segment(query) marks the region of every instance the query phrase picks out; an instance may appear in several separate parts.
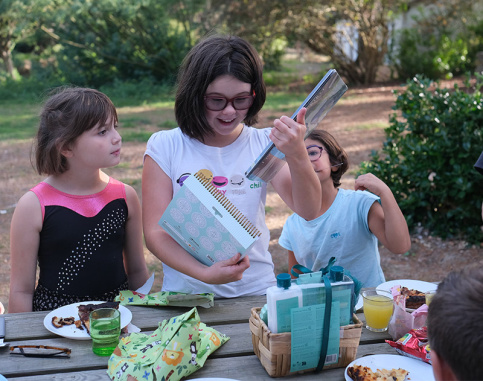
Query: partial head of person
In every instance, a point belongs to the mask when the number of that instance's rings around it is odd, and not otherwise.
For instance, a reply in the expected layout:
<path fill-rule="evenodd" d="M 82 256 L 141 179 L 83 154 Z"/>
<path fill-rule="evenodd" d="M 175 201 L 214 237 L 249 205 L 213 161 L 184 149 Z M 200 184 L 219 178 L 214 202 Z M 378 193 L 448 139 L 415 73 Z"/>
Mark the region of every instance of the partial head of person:
<path fill-rule="evenodd" d="M 483 331 L 481 327 L 481 322 L 483 318 L 483 262 L 466 267 L 462 270 L 449 273 L 446 277 L 438 286 L 437 291 L 430 304 L 427 321 L 428 332 L 434 376 L 437 381 L 448 380 L 468 381 L 473 380 L 483 380 L 483 367 L 481 363 L 481 355 L 483 351 Z"/>
<path fill-rule="evenodd" d="M 349 159 L 347 154 L 334 137 L 326 130 L 316 129 L 311 132 L 307 138 L 308 139 L 318 142 L 320 144 L 306 144 L 309 158 L 312 161 L 318 160 L 325 151 L 329 158 L 331 169 L 331 178 L 335 188 L 339 187 L 341 184 L 340 180 L 342 176 L 349 168 Z"/>
<path fill-rule="evenodd" d="M 205 136 L 214 134 L 213 128 L 208 121 L 206 115 L 207 110 L 216 111 L 222 111 L 229 103 L 234 109 L 246 112 L 244 123 L 248 125 L 256 124 L 258 113 L 265 103 L 266 95 L 266 88 L 262 76 L 263 67 L 262 60 L 252 45 L 240 37 L 229 35 L 212 35 L 203 39 L 191 49 L 183 61 L 178 75 L 175 105 L 175 115 L 178 125 L 185 135 L 203 142 Z M 217 78 L 226 75 L 231 76 L 240 81 L 250 85 L 248 93 L 228 99 L 222 96 L 212 97 L 206 94 L 209 85 Z"/>
<path fill-rule="evenodd" d="M 51 92 L 40 113 L 40 122 L 33 148 L 35 153 L 35 166 L 39 174 L 56 175 L 61 174 L 69 169 L 67 159 L 61 152 L 74 144 L 76 139 L 85 132 L 99 125 L 104 125 L 109 121 L 117 124 L 118 120 L 116 108 L 108 97 L 100 91 L 88 88 L 62 87 Z"/>

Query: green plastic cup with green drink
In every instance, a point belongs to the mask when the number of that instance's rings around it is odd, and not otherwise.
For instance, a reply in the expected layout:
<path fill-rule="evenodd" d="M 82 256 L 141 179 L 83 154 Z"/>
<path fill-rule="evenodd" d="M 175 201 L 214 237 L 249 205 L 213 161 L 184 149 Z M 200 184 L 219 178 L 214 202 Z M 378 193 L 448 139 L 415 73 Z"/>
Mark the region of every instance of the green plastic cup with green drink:
<path fill-rule="evenodd" d="M 90 333 L 92 340 L 92 349 L 94 353 L 99 356 L 110 356 L 118 345 L 121 330 L 120 325 L 120 314 L 119 310 L 111 308 L 103 308 L 92 311 L 90 314 Z"/>

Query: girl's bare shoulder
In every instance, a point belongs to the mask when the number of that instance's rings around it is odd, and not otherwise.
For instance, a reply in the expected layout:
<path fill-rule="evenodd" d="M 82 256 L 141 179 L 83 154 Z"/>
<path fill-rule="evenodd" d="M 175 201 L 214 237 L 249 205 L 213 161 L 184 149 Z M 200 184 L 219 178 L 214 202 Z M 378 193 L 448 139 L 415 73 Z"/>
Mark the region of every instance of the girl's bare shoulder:
<path fill-rule="evenodd" d="M 28 208 L 38 206 L 36 207 L 40 206 L 40 202 L 38 197 L 32 190 L 28 190 L 18 201 L 16 207 L 16 209 L 21 208 Z"/>

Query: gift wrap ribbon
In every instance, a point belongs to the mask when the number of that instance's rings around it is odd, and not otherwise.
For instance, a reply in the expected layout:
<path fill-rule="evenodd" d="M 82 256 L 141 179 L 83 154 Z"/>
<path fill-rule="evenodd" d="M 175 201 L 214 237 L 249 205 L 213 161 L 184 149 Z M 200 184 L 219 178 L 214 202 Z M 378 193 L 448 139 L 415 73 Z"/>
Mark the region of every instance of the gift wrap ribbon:
<path fill-rule="evenodd" d="M 187 313 L 163 321 L 152 334 L 133 333 L 126 337 L 121 338 L 119 344 L 109 359 L 107 373 L 112 380 L 128 380 L 133 378 L 140 381 L 165 380 L 178 380 L 191 374 L 203 366 L 208 356 L 228 341 L 229 337 L 207 326 L 200 321 L 197 309 L 193 308 Z"/>

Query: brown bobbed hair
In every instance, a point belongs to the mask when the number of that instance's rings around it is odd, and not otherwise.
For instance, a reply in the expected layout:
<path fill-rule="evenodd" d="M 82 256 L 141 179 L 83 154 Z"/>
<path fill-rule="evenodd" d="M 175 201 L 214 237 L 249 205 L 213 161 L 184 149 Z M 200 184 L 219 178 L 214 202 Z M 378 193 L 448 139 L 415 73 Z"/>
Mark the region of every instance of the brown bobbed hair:
<path fill-rule="evenodd" d="M 328 154 L 331 165 L 334 165 L 336 169 L 335 171 L 331 171 L 331 177 L 335 188 L 341 185 L 340 181 L 343 174 L 348 170 L 349 166 L 349 159 L 347 154 L 334 137 L 330 133 L 325 130 L 319 129 L 315 129 L 308 135 L 307 139 L 315 140 L 321 143 L 324 148 Z"/>
<path fill-rule="evenodd" d="M 103 93 L 95 89 L 71 87 L 61 87 L 53 90 L 41 110 L 39 127 L 34 141 L 33 150 L 35 161 L 35 168 L 39 174 L 55 175 L 63 173 L 69 169 L 67 159 L 60 153 L 64 149 L 70 147 L 82 133 L 91 129 L 97 125 L 105 125 L 108 120 L 112 119 L 116 125 L 118 121 L 116 109 L 111 100 Z"/>
<path fill-rule="evenodd" d="M 218 77 L 222 75 L 230 75 L 243 82 L 251 84 L 251 90 L 255 92 L 254 103 L 248 110 L 244 123 L 251 126 L 258 121 L 257 115 L 265 103 L 266 95 L 266 88 L 262 77 L 263 65 L 257 52 L 250 43 L 240 37 L 229 35 L 212 35 L 203 39 L 191 49 L 183 61 L 178 74 L 175 104 L 175 116 L 178 124 L 183 133 L 202 142 L 204 141 L 204 136 L 214 133 L 206 118 L 205 113 L 204 97 L 208 86 Z"/>

